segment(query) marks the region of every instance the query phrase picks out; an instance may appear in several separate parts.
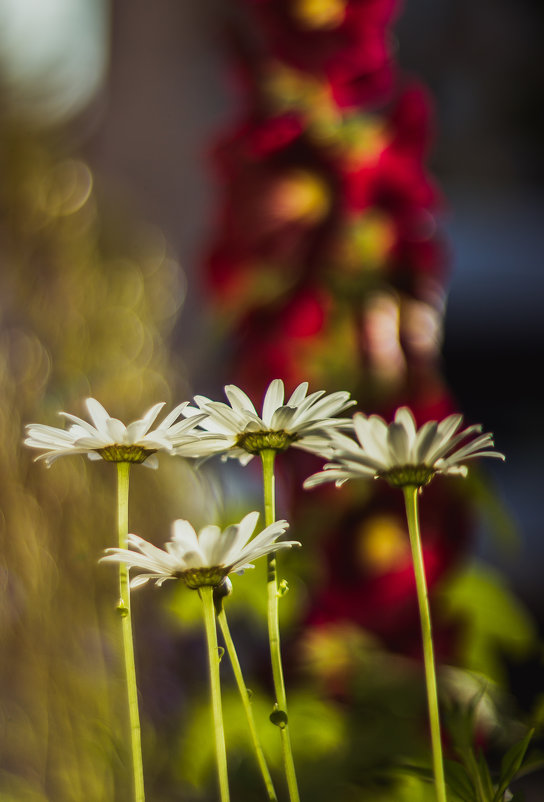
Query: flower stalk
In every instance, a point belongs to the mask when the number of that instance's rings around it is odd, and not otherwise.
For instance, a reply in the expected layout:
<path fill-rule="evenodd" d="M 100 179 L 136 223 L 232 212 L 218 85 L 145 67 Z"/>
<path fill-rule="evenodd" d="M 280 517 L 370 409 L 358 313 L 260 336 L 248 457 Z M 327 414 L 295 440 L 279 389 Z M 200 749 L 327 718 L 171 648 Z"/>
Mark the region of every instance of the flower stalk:
<path fill-rule="evenodd" d="M 267 557 L 268 564 L 267 583 L 268 604 L 267 609 L 269 638 L 272 670 L 276 701 L 275 707 L 271 719 L 280 729 L 283 763 L 291 802 L 299 802 L 299 794 L 289 731 L 286 694 L 281 656 L 278 603 L 279 599 L 277 573 L 276 555 L 273 551 Z M 275 482 L 274 471 L 275 451 L 271 449 L 264 449 L 261 454 L 263 473 L 265 525 L 268 526 L 275 522 Z"/>
<path fill-rule="evenodd" d="M 436 673 L 429 602 L 421 542 L 418 509 L 418 498 L 419 488 L 415 486 L 407 486 L 403 489 L 415 578 L 421 625 L 426 686 L 431 738 L 432 758 L 437 802 L 446 802 L 446 791 L 440 725 Z"/>
<path fill-rule="evenodd" d="M 218 647 L 213 596 L 213 587 L 209 585 L 203 585 L 198 589 L 203 603 L 204 618 L 208 652 L 212 713 L 217 769 L 221 802 L 230 802 L 225 741 L 222 710 L 219 667 L 220 661 Z"/>
<path fill-rule="evenodd" d="M 277 802 L 277 796 L 258 734 L 248 691 L 243 676 L 241 668 L 224 609 L 222 603 L 217 613 L 217 618 L 229 657 L 246 716 L 251 739 L 257 762 L 265 785 L 268 798 L 271 802 Z"/>
<path fill-rule="evenodd" d="M 130 602 L 129 574 L 128 565 L 119 562 L 119 601 L 117 607 L 121 617 L 123 649 L 127 690 L 130 732 L 131 758 L 133 777 L 134 802 L 144 802 L 145 798 L 141 742 L 141 732 L 138 703 Z M 127 549 L 128 521 L 129 479 L 130 462 L 117 462 L 118 491 L 118 540 L 120 549 Z"/>

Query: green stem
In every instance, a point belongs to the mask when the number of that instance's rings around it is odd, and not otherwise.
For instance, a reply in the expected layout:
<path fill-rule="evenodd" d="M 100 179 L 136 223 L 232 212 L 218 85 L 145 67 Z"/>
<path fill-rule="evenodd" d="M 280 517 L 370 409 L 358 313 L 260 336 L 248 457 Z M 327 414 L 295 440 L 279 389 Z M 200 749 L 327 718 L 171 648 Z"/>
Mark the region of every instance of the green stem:
<path fill-rule="evenodd" d="M 129 719 L 131 736 L 131 751 L 134 793 L 134 802 L 144 802 L 145 798 L 141 743 L 141 733 L 138 703 L 131 616 L 129 573 L 127 565 L 119 563 L 119 596 L 118 609 L 121 616 L 124 662 L 127 687 Z M 130 463 L 124 462 L 117 462 L 118 488 L 118 528 L 119 548 L 127 549 L 129 481 Z"/>
<path fill-rule="evenodd" d="M 257 760 L 268 795 L 268 799 L 272 802 L 277 802 L 277 796 L 259 738 L 254 718 L 248 690 L 245 684 L 241 668 L 223 606 L 217 615 L 217 617 L 225 643 L 246 716 L 253 746 Z"/>
<path fill-rule="evenodd" d="M 421 625 L 428 706 L 430 725 L 433 766 L 436 794 L 438 802 L 446 802 L 446 792 L 440 726 L 435 663 L 432 636 L 430 611 L 420 535 L 418 509 L 418 488 L 413 486 L 403 488 L 413 563 L 414 567 Z"/>
<path fill-rule="evenodd" d="M 268 556 L 268 573 L 267 577 L 268 599 L 268 625 L 272 670 L 276 699 L 275 709 L 272 715 L 272 719 L 280 728 L 283 762 L 291 802 L 300 802 L 289 731 L 286 694 L 283 673 L 280 643 L 276 554 L 271 552 Z M 274 469 L 275 451 L 271 449 L 264 449 L 261 453 L 263 472 L 265 523 L 266 527 L 275 522 L 275 488 Z"/>
<path fill-rule="evenodd" d="M 205 626 L 208 650 L 212 712 L 218 776 L 221 802 L 229 802 L 229 792 L 226 753 L 222 711 L 219 668 L 219 657 L 212 586 L 202 586 L 199 591 L 203 604 Z"/>

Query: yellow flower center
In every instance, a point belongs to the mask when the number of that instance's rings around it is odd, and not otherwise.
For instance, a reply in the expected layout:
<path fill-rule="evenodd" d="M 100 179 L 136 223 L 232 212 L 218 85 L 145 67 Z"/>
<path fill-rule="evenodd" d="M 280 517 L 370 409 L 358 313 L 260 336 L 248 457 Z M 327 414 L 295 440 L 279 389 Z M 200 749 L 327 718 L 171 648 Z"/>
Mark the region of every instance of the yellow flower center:
<path fill-rule="evenodd" d="M 296 434 L 286 432 L 282 430 L 276 431 L 267 431 L 247 432 L 238 436 L 236 443 L 237 446 L 252 454 L 258 454 L 267 449 L 273 450 L 277 452 L 281 452 L 287 450 L 292 443 L 299 438 Z"/>
<path fill-rule="evenodd" d="M 156 452 L 156 449 L 146 449 L 137 445 L 121 445 L 115 444 L 101 449 L 97 449 L 97 453 L 106 461 L 115 462 L 142 463 L 151 455 Z"/>
<path fill-rule="evenodd" d="M 209 586 L 216 587 L 220 585 L 228 573 L 228 568 L 223 566 L 196 568 L 177 573 L 176 577 L 184 580 L 187 586 L 192 589 L 197 589 L 203 586 Z"/>
<path fill-rule="evenodd" d="M 428 484 L 436 473 L 435 468 L 424 465 L 406 465 L 395 467 L 387 471 L 382 472 L 377 475 L 385 480 L 393 487 L 422 487 Z"/>

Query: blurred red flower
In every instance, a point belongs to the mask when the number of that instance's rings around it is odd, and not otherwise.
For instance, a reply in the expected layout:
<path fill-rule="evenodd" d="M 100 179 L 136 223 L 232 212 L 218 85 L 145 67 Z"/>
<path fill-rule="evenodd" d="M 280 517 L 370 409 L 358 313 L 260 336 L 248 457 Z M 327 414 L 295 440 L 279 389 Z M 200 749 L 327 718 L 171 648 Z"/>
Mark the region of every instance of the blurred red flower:
<path fill-rule="evenodd" d="M 208 284 L 227 315 L 242 318 L 247 312 L 288 297 L 308 281 L 355 295 L 368 291 L 368 279 L 374 280 L 377 270 L 404 291 L 418 296 L 421 274 L 444 280 L 445 251 L 436 231 L 434 215 L 440 203 L 439 194 L 424 167 L 421 154 L 427 149 L 430 111 L 427 97 L 419 87 L 411 86 L 402 92 L 385 119 L 354 118 L 347 133 L 341 126 L 336 135 L 322 142 L 301 113 L 289 112 L 277 115 L 251 116 L 224 138 L 215 150 L 215 163 L 225 190 L 217 237 L 207 260 Z M 348 286 L 340 279 L 345 273 L 349 278 Z"/>
<path fill-rule="evenodd" d="M 230 300 L 243 310 L 265 300 L 273 300 L 277 294 L 291 289 L 310 267 L 314 269 L 328 237 L 338 200 L 337 178 L 332 154 L 316 145 L 308 135 L 301 117 L 291 113 L 248 119 L 222 140 L 215 150 L 215 163 L 225 191 L 216 240 L 207 262 L 210 290 L 225 304 Z"/>
<path fill-rule="evenodd" d="M 244 0 L 253 7 L 261 30 L 267 55 L 285 62 L 294 68 L 328 83 L 335 101 L 340 108 L 353 107 L 383 101 L 393 84 L 393 70 L 388 29 L 392 21 L 397 4 L 394 0 L 309 0 Z"/>

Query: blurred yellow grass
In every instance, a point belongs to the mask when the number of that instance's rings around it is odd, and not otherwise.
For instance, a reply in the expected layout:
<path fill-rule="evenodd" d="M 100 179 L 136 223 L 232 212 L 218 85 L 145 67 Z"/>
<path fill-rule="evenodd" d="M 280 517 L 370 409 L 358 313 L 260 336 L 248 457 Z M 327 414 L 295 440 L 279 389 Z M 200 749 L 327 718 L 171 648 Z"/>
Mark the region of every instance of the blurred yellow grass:
<path fill-rule="evenodd" d="M 0 130 L 0 146 L 9 168 L 0 187 L 2 270 L 0 274 L 0 676 L 0 798 L 6 802 L 83 800 L 90 802 L 125 800 L 124 695 L 117 662 L 117 621 L 114 614 L 116 583 L 112 573 L 96 562 L 104 548 L 115 543 L 115 472 L 106 464 L 92 465 L 79 456 L 59 460 L 50 470 L 31 461 L 35 454 L 22 446 L 24 424 L 33 421 L 63 426 L 58 410 L 82 414 L 82 401 L 92 393 L 116 416 L 135 419 L 157 400 L 171 401 L 171 387 L 189 397 L 183 376 L 173 370 L 167 341 L 184 296 L 184 277 L 178 265 L 169 257 L 163 237 L 151 226 L 128 222 L 118 210 L 106 209 L 97 198 L 95 179 L 86 163 L 68 158 L 52 144 L 15 126 Z M 191 473 L 179 460 L 169 473 L 165 463 L 158 472 L 146 471 L 146 482 L 136 477 L 132 519 L 152 538 L 156 527 L 185 510 L 180 485 Z M 199 483 L 191 479 L 190 510 L 198 510 L 202 495 Z"/>

